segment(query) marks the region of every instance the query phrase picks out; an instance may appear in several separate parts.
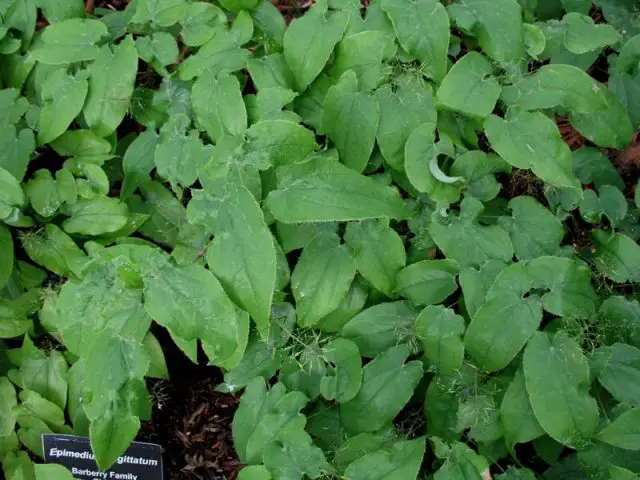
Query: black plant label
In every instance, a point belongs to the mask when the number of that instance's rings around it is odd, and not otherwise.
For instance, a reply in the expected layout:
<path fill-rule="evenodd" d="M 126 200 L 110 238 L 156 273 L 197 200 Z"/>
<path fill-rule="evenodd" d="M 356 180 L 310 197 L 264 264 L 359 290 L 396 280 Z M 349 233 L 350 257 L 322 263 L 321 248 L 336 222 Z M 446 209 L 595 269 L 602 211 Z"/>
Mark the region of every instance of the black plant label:
<path fill-rule="evenodd" d="M 89 480 L 163 480 L 162 447 L 155 444 L 135 442 L 121 455 L 113 466 L 105 471 L 100 471 L 97 465 L 90 446 L 89 438 L 70 435 L 44 434 L 42 438 L 45 462 L 62 465 L 68 469 L 76 479 Z"/>

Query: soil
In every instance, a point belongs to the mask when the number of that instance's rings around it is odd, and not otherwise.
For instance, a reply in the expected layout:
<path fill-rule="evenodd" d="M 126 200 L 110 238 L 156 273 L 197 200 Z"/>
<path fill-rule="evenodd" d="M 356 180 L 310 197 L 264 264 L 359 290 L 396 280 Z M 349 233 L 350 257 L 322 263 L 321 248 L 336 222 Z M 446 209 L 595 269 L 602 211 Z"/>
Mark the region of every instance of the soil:
<path fill-rule="evenodd" d="M 138 440 L 161 444 L 165 450 L 163 456 L 166 478 L 173 480 L 230 480 L 235 479 L 241 465 L 234 451 L 231 433 L 231 424 L 239 399 L 232 395 L 215 392 L 216 381 L 196 373 L 186 376 L 174 377 L 172 381 L 149 381 L 149 388 L 154 400 L 153 419 L 143 424 L 138 436 Z"/>

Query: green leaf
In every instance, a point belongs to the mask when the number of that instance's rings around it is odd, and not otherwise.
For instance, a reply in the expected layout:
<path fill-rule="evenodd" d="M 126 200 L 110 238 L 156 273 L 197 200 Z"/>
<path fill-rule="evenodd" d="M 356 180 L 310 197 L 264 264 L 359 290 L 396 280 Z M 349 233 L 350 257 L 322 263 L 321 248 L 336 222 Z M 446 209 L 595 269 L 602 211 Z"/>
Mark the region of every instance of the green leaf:
<path fill-rule="evenodd" d="M 209 157 L 211 147 L 204 146 L 197 131 L 192 130 L 187 133 L 189 126 L 189 119 L 183 115 L 172 116 L 161 128 L 154 156 L 154 160 L 159 174 L 170 182 L 175 192 L 179 185 L 189 187 L 197 180 L 199 168 L 205 164 Z"/>
<path fill-rule="evenodd" d="M 534 198 L 529 196 L 520 196 L 510 200 L 509 205 L 511 212 L 511 217 L 500 217 L 499 224 L 509 232 L 516 256 L 520 261 L 533 259 L 541 256 L 557 254 L 560 248 L 560 244 L 564 236 L 564 228 L 561 221 Z"/>
<path fill-rule="evenodd" d="M 402 480 L 412 478 L 417 478 L 425 451 L 425 439 L 423 437 L 412 440 L 397 441 L 388 449 L 381 449 L 365 455 L 352 462 L 345 471 L 345 477 L 351 480 Z"/>
<path fill-rule="evenodd" d="M 453 377 L 435 376 L 428 385 L 424 403 L 424 412 L 427 423 L 427 433 L 431 436 L 436 436 L 449 441 L 459 440 L 461 435 L 457 431 L 457 418 L 459 407 L 458 389 L 461 385 L 457 382 L 458 376 Z"/>
<path fill-rule="evenodd" d="M 482 226 L 478 220 L 484 208 L 480 201 L 472 197 L 465 197 L 461 204 L 460 214 L 456 217 L 450 214 L 443 218 L 438 212 L 434 213 L 434 219 L 429 230 L 436 244 L 445 254 L 447 258 L 458 262 L 461 267 L 474 266 L 479 266 L 489 260 L 500 260 L 504 262 L 510 262 L 513 256 L 513 248 L 508 233 L 497 225 Z"/>
<path fill-rule="evenodd" d="M 382 353 L 393 346 L 410 340 L 414 335 L 414 325 L 419 312 L 406 301 L 400 301 L 379 304 L 365 309 L 346 323 L 340 335 L 355 342 L 363 357 L 372 358 Z"/>
<path fill-rule="evenodd" d="M 287 392 L 283 384 L 279 383 L 267 390 L 264 379 L 256 376 L 247 386 L 234 416 L 232 430 L 234 445 L 240 459 L 244 463 L 252 465 L 261 463 L 263 450 L 270 444 L 274 442 L 281 431 L 298 429 L 303 428 L 306 420 L 299 412 L 307 404 L 307 398 L 300 392 Z"/>
<path fill-rule="evenodd" d="M 14 432 L 16 421 L 16 417 L 15 408 L 18 404 L 16 390 L 7 377 L 0 377 L 0 437 L 5 437 Z"/>
<path fill-rule="evenodd" d="M 136 3 L 135 13 L 128 23 L 139 24 L 150 23 L 157 27 L 169 27 L 180 21 L 185 15 L 187 11 L 188 5 L 184 0 L 141 0 Z"/>
<path fill-rule="evenodd" d="M 588 16 L 573 12 L 565 15 L 562 20 L 565 26 L 565 31 L 564 44 L 569 51 L 576 54 L 583 54 L 595 50 L 601 49 L 607 46 L 617 43 L 621 39 L 620 35 L 612 25 L 602 24 L 594 24 L 593 20 Z"/>
<path fill-rule="evenodd" d="M 273 87 L 260 90 L 255 96 L 247 95 L 245 102 L 247 106 L 249 119 L 250 123 L 254 123 L 260 120 L 274 120 L 276 119 L 289 120 L 296 123 L 301 120 L 298 115 L 290 110 L 281 111 L 282 109 L 291 104 L 299 94 L 295 91 L 281 87 Z"/>
<path fill-rule="evenodd" d="M 17 179 L 22 180 L 25 174 L 32 154 L 36 146 L 34 135 L 31 129 L 23 129 L 17 132 L 15 126 L 9 125 L 0 132 L 0 168 L 5 170 Z M 4 183 L 5 179 L 0 179 Z"/>
<path fill-rule="evenodd" d="M 59 275 L 69 276 L 78 275 L 83 267 L 87 260 L 86 256 L 71 238 L 61 229 L 53 224 L 47 224 L 42 232 L 22 236 L 21 241 L 23 247 L 31 259 L 38 264 Z"/>
<path fill-rule="evenodd" d="M 11 232 L 4 224 L 0 224 L 0 290 L 2 290 L 9 281 L 14 268 L 14 249 L 13 240 Z"/>
<path fill-rule="evenodd" d="M 398 439 L 392 427 L 387 427 L 375 433 L 363 433 L 350 437 L 343 442 L 336 451 L 333 462 L 339 472 L 343 472 L 349 465 L 368 454 L 381 450 L 393 445 Z"/>
<path fill-rule="evenodd" d="M 285 254 L 287 254 L 295 250 L 302 249 L 317 235 L 328 233 L 337 234 L 338 224 L 333 222 L 302 223 L 296 224 L 289 224 L 276 222 L 275 228 L 277 238 Z"/>
<path fill-rule="evenodd" d="M 269 345 L 256 336 L 251 336 L 241 362 L 232 369 L 225 372 L 224 379 L 225 382 L 223 386 L 217 388 L 218 392 L 223 387 L 226 391 L 233 392 L 245 387 L 256 377 L 271 378 L 280 366 L 282 355 L 277 351 L 273 351 Z M 273 332 L 275 328 L 270 329 Z"/>
<path fill-rule="evenodd" d="M 394 218 L 405 218 L 408 214 L 406 206 L 396 189 L 379 184 L 375 180 L 368 178 L 337 162 L 315 159 L 303 164 L 286 166 L 278 169 L 278 189 L 269 194 L 266 201 L 267 206 L 276 219 L 285 223 L 362 220 L 383 217 Z"/>
<path fill-rule="evenodd" d="M 345 403 L 353 399 L 358 393 L 361 387 L 363 374 L 361 363 L 360 353 L 356 344 L 350 340 L 342 338 L 337 338 L 326 345 L 323 349 L 323 354 L 327 361 L 334 365 L 332 375 L 325 376 L 321 381 L 320 390 L 324 398 L 330 400 L 334 400 L 339 403 Z"/>
<path fill-rule="evenodd" d="M 524 353 L 523 364 L 527 392 L 536 418 L 546 433 L 562 444 L 575 448 L 579 448 L 588 444 L 591 436 L 595 433 L 599 419 L 598 403 L 588 393 L 590 380 L 588 363 L 581 350 L 580 346 L 562 330 L 552 336 L 542 332 L 537 332 L 527 346 Z"/>
<path fill-rule="evenodd" d="M 319 350 L 306 349 L 296 358 L 291 356 L 285 359 L 281 365 L 278 378 L 286 386 L 288 390 L 300 392 L 306 395 L 309 399 L 314 400 L 321 394 L 321 383 L 327 372 L 327 365 Z"/>
<path fill-rule="evenodd" d="M 455 441 L 450 449 L 446 447 L 448 451 L 444 463 L 434 475 L 434 480 L 480 480 L 487 477 L 489 467 L 486 459 L 478 454 L 466 445 Z"/>
<path fill-rule="evenodd" d="M 584 190 L 582 199 L 580 203 L 580 213 L 583 218 L 590 223 L 597 224 L 601 222 L 603 214 L 607 217 L 612 227 L 615 228 L 624 220 L 628 212 L 628 203 L 623 193 L 616 187 L 609 185 L 602 185 L 599 190 L 599 195 L 590 189 Z"/>
<path fill-rule="evenodd" d="M 266 446 L 263 455 L 264 464 L 274 474 L 276 478 L 287 479 L 318 478 L 333 471 L 332 467 L 327 461 L 322 450 L 314 444 L 310 436 L 303 429 L 294 429 L 290 430 L 283 430 L 278 436 L 277 441 Z"/>
<path fill-rule="evenodd" d="M 26 183 L 25 190 L 30 203 L 35 212 L 44 217 L 53 217 L 62 204 L 59 194 L 58 187 L 49 170 L 42 169 L 35 171 L 33 177 Z"/>
<path fill-rule="evenodd" d="M 70 218 L 64 221 L 62 226 L 65 231 L 70 234 L 79 234 L 93 236 L 114 232 L 122 228 L 127 224 L 129 213 L 127 206 L 118 199 L 106 197 L 96 197 L 88 200 L 82 199 L 70 207 Z"/>
<path fill-rule="evenodd" d="M 595 246 L 595 251 L 593 256 L 596 268 L 604 275 L 608 278 L 618 283 L 633 282 L 640 282 L 640 246 L 629 237 L 620 233 L 606 232 L 602 230 L 595 230 L 592 235 Z"/>
<path fill-rule="evenodd" d="M 596 144 L 603 147 L 622 149 L 632 142 L 634 130 L 625 105 L 620 101 L 612 91 L 602 85 L 601 88 L 608 104 L 608 108 L 592 113 L 573 113 L 570 118 L 573 126 L 577 131 Z"/>
<path fill-rule="evenodd" d="M 493 68 L 490 62 L 482 55 L 476 52 L 469 52 L 457 61 L 448 73 L 437 92 L 437 103 L 439 107 L 458 112 L 469 116 L 483 118 L 488 116 L 494 109 L 501 92 L 501 85 L 493 75 Z"/>
<path fill-rule="evenodd" d="M 507 445 L 512 450 L 517 443 L 526 443 L 535 439 L 541 436 L 545 433 L 535 416 L 533 412 L 526 388 L 524 375 L 522 369 L 518 369 L 509 385 L 504 393 L 500 409 L 501 420 L 504 430 L 504 434 Z"/>
<path fill-rule="evenodd" d="M 427 82 L 420 78 L 407 77 L 407 79 L 399 84 L 395 90 L 390 86 L 385 86 L 377 90 L 375 94 L 380 108 L 380 119 L 376 138 L 380 149 L 385 160 L 395 170 L 404 171 L 405 165 L 405 145 L 411 133 L 420 125 L 426 123 L 436 124 L 437 114 L 431 86 Z"/>
<path fill-rule="evenodd" d="M 88 61 L 96 59 L 101 55 L 101 48 L 96 45 L 108 35 L 108 30 L 106 25 L 99 20 L 74 18 L 55 23 L 46 28 L 40 37 L 35 47 L 29 54 L 37 61 L 45 64 L 64 65 L 82 61 Z"/>
<path fill-rule="evenodd" d="M 397 284 L 396 289 L 399 295 L 408 299 L 415 305 L 421 306 L 428 305 L 434 305 L 442 302 L 457 290 L 456 276 L 459 272 L 459 265 L 454 260 L 424 260 L 408 266 L 399 272 L 396 279 Z"/>
<path fill-rule="evenodd" d="M 36 480 L 73 480 L 74 478 L 70 471 L 65 467 L 61 465 L 51 464 L 35 464 L 34 467 L 36 476 Z"/>
<path fill-rule="evenodd" d="M 5 219 L 12 215 L 16 209 L 25 205 L 26 198 L 18 180 L 8 171 L 1 167 L 0 168 L 0 219 Z"/>
<path fill-rule="evenodd" d="M 273 238 L 264 220 L 263 214 L 255 199 L 244 186 L 228 183 L 212 191 L 192 191 L 193 198 L 187 209 L 187 215 L 191 222 L 204 224 L 216 236 L 208 248 L 207 259 L 210 269 L 219 279 L 233 300 L 247 310 L 256 323 L 263 338 L 268 337 L 269 321 L 276 278 L 276 255 Z"/>
<path fill-rule="evenodd" d="M 180 266 L 174 265 L 167 257 L 154 255 L 144 266 L 145 299 L 144 308 L 151 317 L 167 328 L 175 335 L 186 341 L 201 340 L 211 363 L 229 368 L 238 364 L 246 347 L 249 330 L 249 319 L 247 313 L 241 310 L 230 301 L 216 277 L 202 266 L 195 264 Z"/>
<path fill-rule="evenodd" d="M 450 204 L 458 200 L 461 192 L 463 179 L 459 177 L 450 177 L 443 173 L 438 163 L 440 155 L 453 156 L 453 146 L 448 138 L 444 137 L 436 143 L 436 124 L 426 123 L 417 127 L 408 137 L 405 147 L 405 168 L 408 180 L 420 192 L 424 192 L 433 200 Z"/>
<path fill-rule="evenodd" d="M 608 102 L 602 87 L 582 70 L 574 66 L 553 64 L 541 67 L 534 74 L 522 77 L 513 84 L 503 89 L 502 98 L 509 107 L 527 110 L 539 110 L 560 107 L 564 108 L 573 113 L 593 113 L 607 108 Z"/>
<path fill-rule="evenodd" d="M 240 480 L 272 480 L 273 478 L 271 474 L 267 468 L 262 465 L 256 465 L 254 466 L 248 466 L 243 468 L 239 473 L 237 479 Z"/>
<path fill-rule="evenodd" d="M 640 35 L 636 35 L 623 45 L 614 67 L 614 71 L 619 74 L 626 73 L 633 75 L 637 72 L 637 63 L 640 58 Z"/>
<path fill-rule="evenodd" d="M 637 479 L 637 475 L 631 471 L 623 468 L 612 465 L 610 465 L 609 470 L 610 480 L 633 480 Z"/>
<path fill-rule="evenodd" d="M 192 88 L 191 102 L 200 122 L 213 142 L 217 143 L 223 135 L 239 135 L 244 133 L 247 128 L 247 115 L 239 82 L 235 76 L 228 74 L 216 76 L 208 71 L 197 79 Z"/>
<path fill-rule="evenodd" d="M 33 344 L 29 337 L 25 336 L 17 359 L 13 359 L 19 368 L 15 375 L 10 377 L 14 383 L 18 384 L 21 388 L 34 391 L 64 410 L 67 399 L 67 378 L 68 366 L 62 354 L 56 351 L 52 351 L 47 355 Z"/>
<path fill-rule="evenodd" d="M 611 74 L 608 83 L 608 87 L 613 94 L 622 102 L 632 123 L 632 128 L 637 129 L 640 124 L 640 80 L 626 73 Z M 617 61 L 619 65 L 620 60 Z"/>
<path fill-rule="evenodd" d="M 561 0 L 562 5 L 567 12 L 578 12 L 582 13 L 586 15 L 589 11 L 593 5 L 587 0 Z"/>
<path fill-rule="evenodd" d="M 38 125 L 38 143 L 43 144 L 51 142 L 65 132 L 72 122 L 82 110 L 88 90 L 88 82 L 85 75 L 81 74 L 73 76 L 62 69 L 56 71 L 46 79 L 42 87 L 42 94 L 43 106 L 41 110 Z"/>
<path fill-rule="evenodd" d="M 8 480 L 36 480 L 33 462 L 27 453 L 28 452 L 20 452 L 16 450 L 16 453 L 11 452 L 4 458 L 3 467 L 4 472 L 8 478 Z"/>
<path fill-rule="evenodd" d="M 196 2 L 188 4 L 186 13 L 181 21 L 182 25 L 182 29 L 181 36 L 184 43 L 191 47 L 197 47 L 202 45 L 211 39 L 218 32 L 220 27 L 226 25 L 227 21 L 226 14 L 218 6 L 203 2 Z"/>
<path fill-rule="evenodd" d="M 623 413 L 606 427 L 597 434 L 597 439 L 603 442 L 623 449 L 636 451 L 640 449 L 640 408 L 633 408 Z"/>
<path fill-rule="evenodd" d="M 57 304 L 57 315 L 50 321 L 51 325 L 64 341 L 65 345 L 70 352 L 85 358 L 92 350 L 101 331 L 108 329 L 133 341 L 141 342 L 151 324 L 151 319 L 144 311 L 142 301 L 142 292 L 136 289 L 128 288 L 126 282 L 120 277 L 117 266 L 97 262 L 87 267 L 81 282 L 68 281 L 61 290 Z"/>
<path fill-rule="evenodd" d="M 400 0 L 383 0 L 381 5 L 391 21 L 397 37 L 400 44 L 408 54 L 422 62 L 423 72 L 426 76 L 438 83 L 444 78 L 447 68 L 447 55 L 449 48 L 449 18 L 443 5 L 435 0 L 418 0 L 409 2 Z M 430 25 L 429 29 L 423 29 L 424 25 Z"/>
<path fill-rule="evenodd" d="M 350 401 L 341 405 L 340 414 L 342 422 L 346 429 L 352 433 L 373 432 L 391 422 L 409 400 L 413 392 L 423 375 L 422 361 L 412 361 L 405 363 L 410 354 L 410 348 L 405 345 L 398 345 L 387 350 L 379 355 L 364 367 L 362 387 L 356 396 Z"/>
<path fill-rule="evenodd" d="M 247 66 L 250 76 L 258 91 L 270 88 L 280 87 L 293 90 L 295 86 L 295 81 L 282 53 L 273 53 L 273 54 L 258 58 L 253 57 L 248 61 Z"/>
<path fill-rule="evenodd" d="M 329 59 L 335 47 L 341 40 L 347 27 L 349 18 L 345 12 L 329 12 L 326 1 L 316 3 L 304 16 L 293 21 L 285 33 L 283 42 L 284 48 L 284 57 L 293 74 L 298 91 L 303 92 L 321 72 Z"/>
<path fill-rule="evenodd" d="M 21 443 L 31 452 L 38 457 L 42 458 L 44 454 L 41 438 L 43 434 L 50 434 L 54 432 L 49 428 L 45 422 L 38 418 L 30 416 L 19 417 L 19 427 L 17 433 L 17 435 Z"/>
<path fill-rule="evenodd" d="M 200 168 L 199 179 L 204 188 L 210 190 L 215 190 L 220 182 L 222 180 L 244 185 L 253 194 L 256 199 L 262 198 L 262 184 L 260 176 L 260 170 L 268 166 L 267 160 L 257 155 L 248 154 L 245 150 L 245 139 L 239 136 L 235 137 L 226 136 L 221 139 L 213 149 L 210 161 Z"/>
<path fill-rule="evenodd" d="M 140 426 L 140 416 L 148 417 L 150 413 L 150 400 L 142 380 L 148 368 L 149 363 L 140 344 L 114 336 L 109 331 L 100 336 L 94 348 L 86 360 L 84 376 L 86 402 L 84 406 L 87 416 L 91 422 L 90 429 L 91 446 L 96 458 L 96 462 L 101 469 L 109 468 L 126 449 L 134 439 Z"/>
<path fill-rule="evenodd" d="M 314 150 L 316 143 L 314 133 L 303 126 L 288 120 L 263 120 L 256 123 L 249 128 L 246 135 L 247 140 L 244 147 L 247 162 L 256 165 L 261 169 L 265 169 L 271 166 L 278 166 L 299 163 L 304 159 Z"/>
<path fill-rule="evenodd" d="M 476 312 L 467 330 L 465 337 L 465 347 L 469 355 L 486 371 L 493 372 L 504 368 L 508 365 L 537 330 L 542 320 L 542 306 L 538 296 L 523 297 L 525 292 L 502 291 L 494 296 L 488 295 L 487 300 Z M 524 270 L 521 275 L 525 275 Z"/>
<path fill-rule="evenodd" d="M 26 390 L 22 390 L 19 395 L 20 402 L 15 411 L 19 422 L 21 417 L 25 417 L 32 416 L 38 418 L 46 423 L 51 429 L 58 430 L 64 427 L 65 421 L 64 411 L 57 405 L 46 399 L 34 391 Z"/>
<path fill-rule="evenodd" d="M 181 80 L 188 81 L 206 72 L 216 75 L 225 71 L 231 73 L 243 69 L 250 55 L 249 51 L 240 47 L 251 39 L 253 28 L 250 15 L 242 10 L 236 17 L 230 30 L 216 34 L 199 49 L 197 53 L 190 56 L 182 62 L 178 70 L 178 75 Z"/>
<path fill-rule="evenodd" d="M 85 14 L 85 7 L 82 0 L 54 0 L 46 2 L 41 1 L 39 6 L 43 9 L 43 12 L 49 23 L 53 23 L 77 17 L 83 17 Z"/>
<path fill-rule="evenodd" d="M 477 42 L 484 52 L 499 63 L 505 65 L 518 63 L 524 57 L 524 36 L 522 24 L 522 14 L 520 6 L 516 0 L 501 0 L 497 1 L 477 0 L 465 0 L 448 6 L 447 10 L 453 21 L 460 29 L 476 37 Z"/>
<path fill-rule="evenodd" d="M 60 155 L 73 157 L 76 161 L 96 164 L 100 165 L 112 157 L 111 152 L 112 147 L 108 140 L 100 137 L 93 132 L 88 130 L 68 130 L 51 143 L 50 146 Z"/>
<path fill-rule="evenodd" d="M 619 402 L 631 405 L 640 404 L 639 398 L 640 388 L 640 349 L 623 343 L 615 343 L 615 344 L 598 348 L 591 357 L 591 366 L 593 375 L 604 388 Z"/>
<path fill-rule="evenodd" d="M 165 76 L 169 74 L 165 67 L 172 64 L 178 63 L 179 57 L 179 50 L 175 39 L 171 34 L 164 32 L 156 32 L 150 37 L 139 37 L 136 41 L 136 47 L 138 54 L 142 60 L 152 65 L 157 72 Z"/>
<path fill-rule="evenodd" d="M 500 418 L 499 403 L 491 391 L 489 391 L 485 385 L 479 393 L 463 398 L 460 403 L 457 414 L 456 425 L 456 430 L 462 432 L 469 429 L 467 435 L 471 440 L 489 445 L 493 442 L 501 442 L 503 435 L 503 430 Z M 502 447 L 499 451 L 506 451 Z M 489 446 L 487 450 L 492 450 Z"/>
<path fill-rule="evenodd" d="M 134 42 L 131 36 L 127 36 L 113 51 L 107 46 L 102 47 L 90 69 L 89 90 L 83 112 L 84 117 L 90 129 L 101 137 L 105 137 L 113 133 L 120 124 L 128 110 L 136 78 L 138 62 L 138 57 Z"/>
<path fill-rule="evenodd" d="M 504 119 L 492 114 L 485 120 L 485 131 L 491 145 L 502 158 L 515 167 L 523 169 L 530 169 L 541 179 L 547 183 L 556 187 L 579 188 L 579 182 L 573 173 L 571 152 L 568 146 L 563 140 L 555 123 L 543 114 L 539 112 L 532 113 L 515 109 L 510 111 Z"/>
<path fill-rule="evenodd" d="M 144 376 L 158 379 L 169 380 L 169 374 L 164 353 L 161 345 L 155 336 L 151 332 L 147 332 L 143 340 L 143 346 L 146 354 L 150 361 L 149 368 Z"/>
<path fill-rule="evenodd" d="M 536 480 L 536 476 L 530 469 L 510 467 L 504 473 L 496 476 L 496 480 Z"/>
<path fill-rule="evenodd" d="M 464 319 L 452 310 L 441 306 L 427 306 L 420 314 L 416 321 L 415 328 L 417 337 L 423 342 L 426 360 L 430 361 L 442 374 L 452 374 L 460 369 L 464 355 L 464 345 L 462 339 L 465 328 Z"/>
<path fill-rule="evenodd" d="M 406 263 L 406 255 L 402 238 L 389 226 L 388 221 L 382 220 L 380 221 L 367 221 L 356 223 L 348 223 L 344 237 L 345 241 L 351 252 L 357 268 L 361 275 L 377 289 L 390 297 L 394 296 L 396 284 L 396 276 Z"/>
<path fill-rule="evenodd" d="M 223 7 L 228 10 L 235 12 L 242 10 L 250 10 L 257 7 L 261 0 L 221 0 L 220 2 Z"/>
<path fill-rule="evenodd" d="M 628 343 L 640 349 L 640 302 L 620 296 L 611 296 L 603 302 L 598 312 L 611 328 L 604 332 L 603 344 L 609 345 L 618 342 Z"/>
<path fill-rule="evenodd" d="M 543 308 L 547 311 L 556 315 L 577 318 L 589 318 L 594 315 L 598 301 L 596 292 L 591 284 L 591 270 L 584 264 L 568 258 L 552 257 L 540 257 L 531 261 L 528 265 L 528 274 L 531 278 L 533 288 L 545 289 L 546 293 L 542 297 Z M 509 277 L 505 275 L 507 282 Z"/>
<path fill-rule="evenodd" d="M 287 26 L 284 18 L 282 14 L 274 4 L 263 1 L 254 9 L 250 12 L 253 20 L 257 28 L 263 31 L 268 39 L 272 41 L 277 47 L 282 48 L 283 40 Z"/>
<path fill-rule="evenodd" d="M 363 280 L 356 276 L 349 289 L 338 308 L 322 319 L 318 326 L 318 328 L 326 332 L 337 332 L 341 330 L 344 325 L 362 310 L 366 302 L 369 291 Z"/>
<path fill-rule="evenodd" d="M 305 248 L 293 272 L 291 279 L 292 291 L 296 300 L 297 320 L 301 326 L 309 327 L 317 324 L 320 320 L 338 307 L 347 293 L 356 273 L 356 266 L 346 246 L 338 244 L 338 239 L 331 235 L 315 236 Z"/>
<path fill-rule="evenodd" d="M 14 338 L 22 336 L 32 328 L 32 321 L 28 319 L 24 312 L 21 312 L 17 305 L 15 303 L 8 300 L 0 300 L 0 338 Z"/>
<path fill-rule="evenodd" d="M 591 147 L 584 147 L 573 152 L 573 165 L 574 171 L 582 184 L 588 184 L 593 183 L 599 188 L 605 185 L 612 185 L 623 191 L 624 187 L 624 183 L 619 173 L 610 160 L 603 152 L 598 149 Z"/>
<path fill-rule="evenodd" d="M 329 89 L 324 104 L 324 112 L 322 120 L 322 127 L 329 137 L 335 144 L 340 156 L 342 163 L 360 172 L 364 171 L 374 147 L 380 114 L 379 106 L 374 96 L 364 92 L 358 92 L 358 80 L 355 72 L 352 70 L 345 73 L 337 84 Z"/>
<path fill-rule="evenodd" d="M 543 53 L 546 47 L 546 38 L 542 29 L 536 25 L 525 23 L 523 25 L 524 41 L 529 56 L 537 60 Z"/>
<path fill-rule="evenodd" d="M 174 247 L 179 243 L 189 244 L 202 235 L 202 240 L 206 241 L 204 233 L 203 228 L 196 227 L 188 222 L 186 210 L 180 201 L 166 188 L 160 182 L 146 181 L 139 185 L 145 200 L 138 196 L 134 196 L 128 200 L 128 204 L 132 212 L 149 215 L 151 219 L 139 229 L 141 234 L 160 244 Z"/>
<path fill-rule="evenodd" d="M 6 89 L 0 90 L 0 125 L 6 127 L 9 125 L 18 123 L 25 114 L 28 109 L 28 101 L 24 98 L 20 97 L 20 92 L 14 88 L 8 88 Z"/>
<path fill-rule="evenodd" d="M 356 74 L 358 87 L 362 91 L 368 91 L 376 88 L 382 80 L 383 72 L 383 61 L 384 53 L 389 44 L 389 36 L 383 32 L 375 30 L 367 30 L 345 37 L 337 46 L 333 63 L 326 73 L 338 82 L 343 74 L 350 70 Z"/>
<path fill-rule="evenodd" d="M 123 158 L 123 170 L 125 176 L 121 190 L 121 198 L 124 200 L 130 198 L 138 187 L 147 180 L 149 175 L 155 166 L 155 152 L 158 140 L 158 135 L 154 128 L 148 128 L 144 132 L 137 136 L 129 146 L 126 151 Z"/>

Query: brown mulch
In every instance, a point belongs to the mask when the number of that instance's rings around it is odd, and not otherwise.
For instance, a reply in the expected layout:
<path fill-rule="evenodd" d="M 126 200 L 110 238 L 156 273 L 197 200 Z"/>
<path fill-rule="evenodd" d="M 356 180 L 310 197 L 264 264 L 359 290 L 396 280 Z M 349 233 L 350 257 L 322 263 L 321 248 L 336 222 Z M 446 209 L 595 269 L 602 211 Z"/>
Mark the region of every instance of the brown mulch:
<path fill-rule="evenodd" d="M 153 419 L 142 425 L 138 440 L 161 444 L 165 450 L 163 454 L 166 478 L 173 480 L 231 480 L 236 478 L 241 465 L 234 450 L 231 432 L 231 423 L 240 398 L 231 395 L 214 392 L 216 383 L 213 378 L 202 378 L 202 375 L 192 375 L 172 381 L 152 381 L 149 386 L 154 402 Z"/>

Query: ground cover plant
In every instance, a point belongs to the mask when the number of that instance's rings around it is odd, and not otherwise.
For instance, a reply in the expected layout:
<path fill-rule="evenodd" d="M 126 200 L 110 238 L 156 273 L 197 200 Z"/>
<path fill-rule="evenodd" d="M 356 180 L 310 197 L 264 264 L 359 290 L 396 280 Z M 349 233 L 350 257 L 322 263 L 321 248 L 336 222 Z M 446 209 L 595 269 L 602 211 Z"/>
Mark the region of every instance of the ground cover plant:
<path fill-rule="evenodd" d="M 332 0 L 310 2 L 150 0 L 115 1 L 4 0 L 0 5 L 0 458 L 6 480 L 72 479 L 62 467 L 42 464 L 41 434 L 55 432 L 89 436 L 99 467 L 108 469 L 134 439 L 159 440 L 168 451 L 171 478 L 410 480 L 415 479 L 634 479 L 640 474 L 640 245 L 637 130 L 640 126 L 640 7 L 634 0 Z"/>

